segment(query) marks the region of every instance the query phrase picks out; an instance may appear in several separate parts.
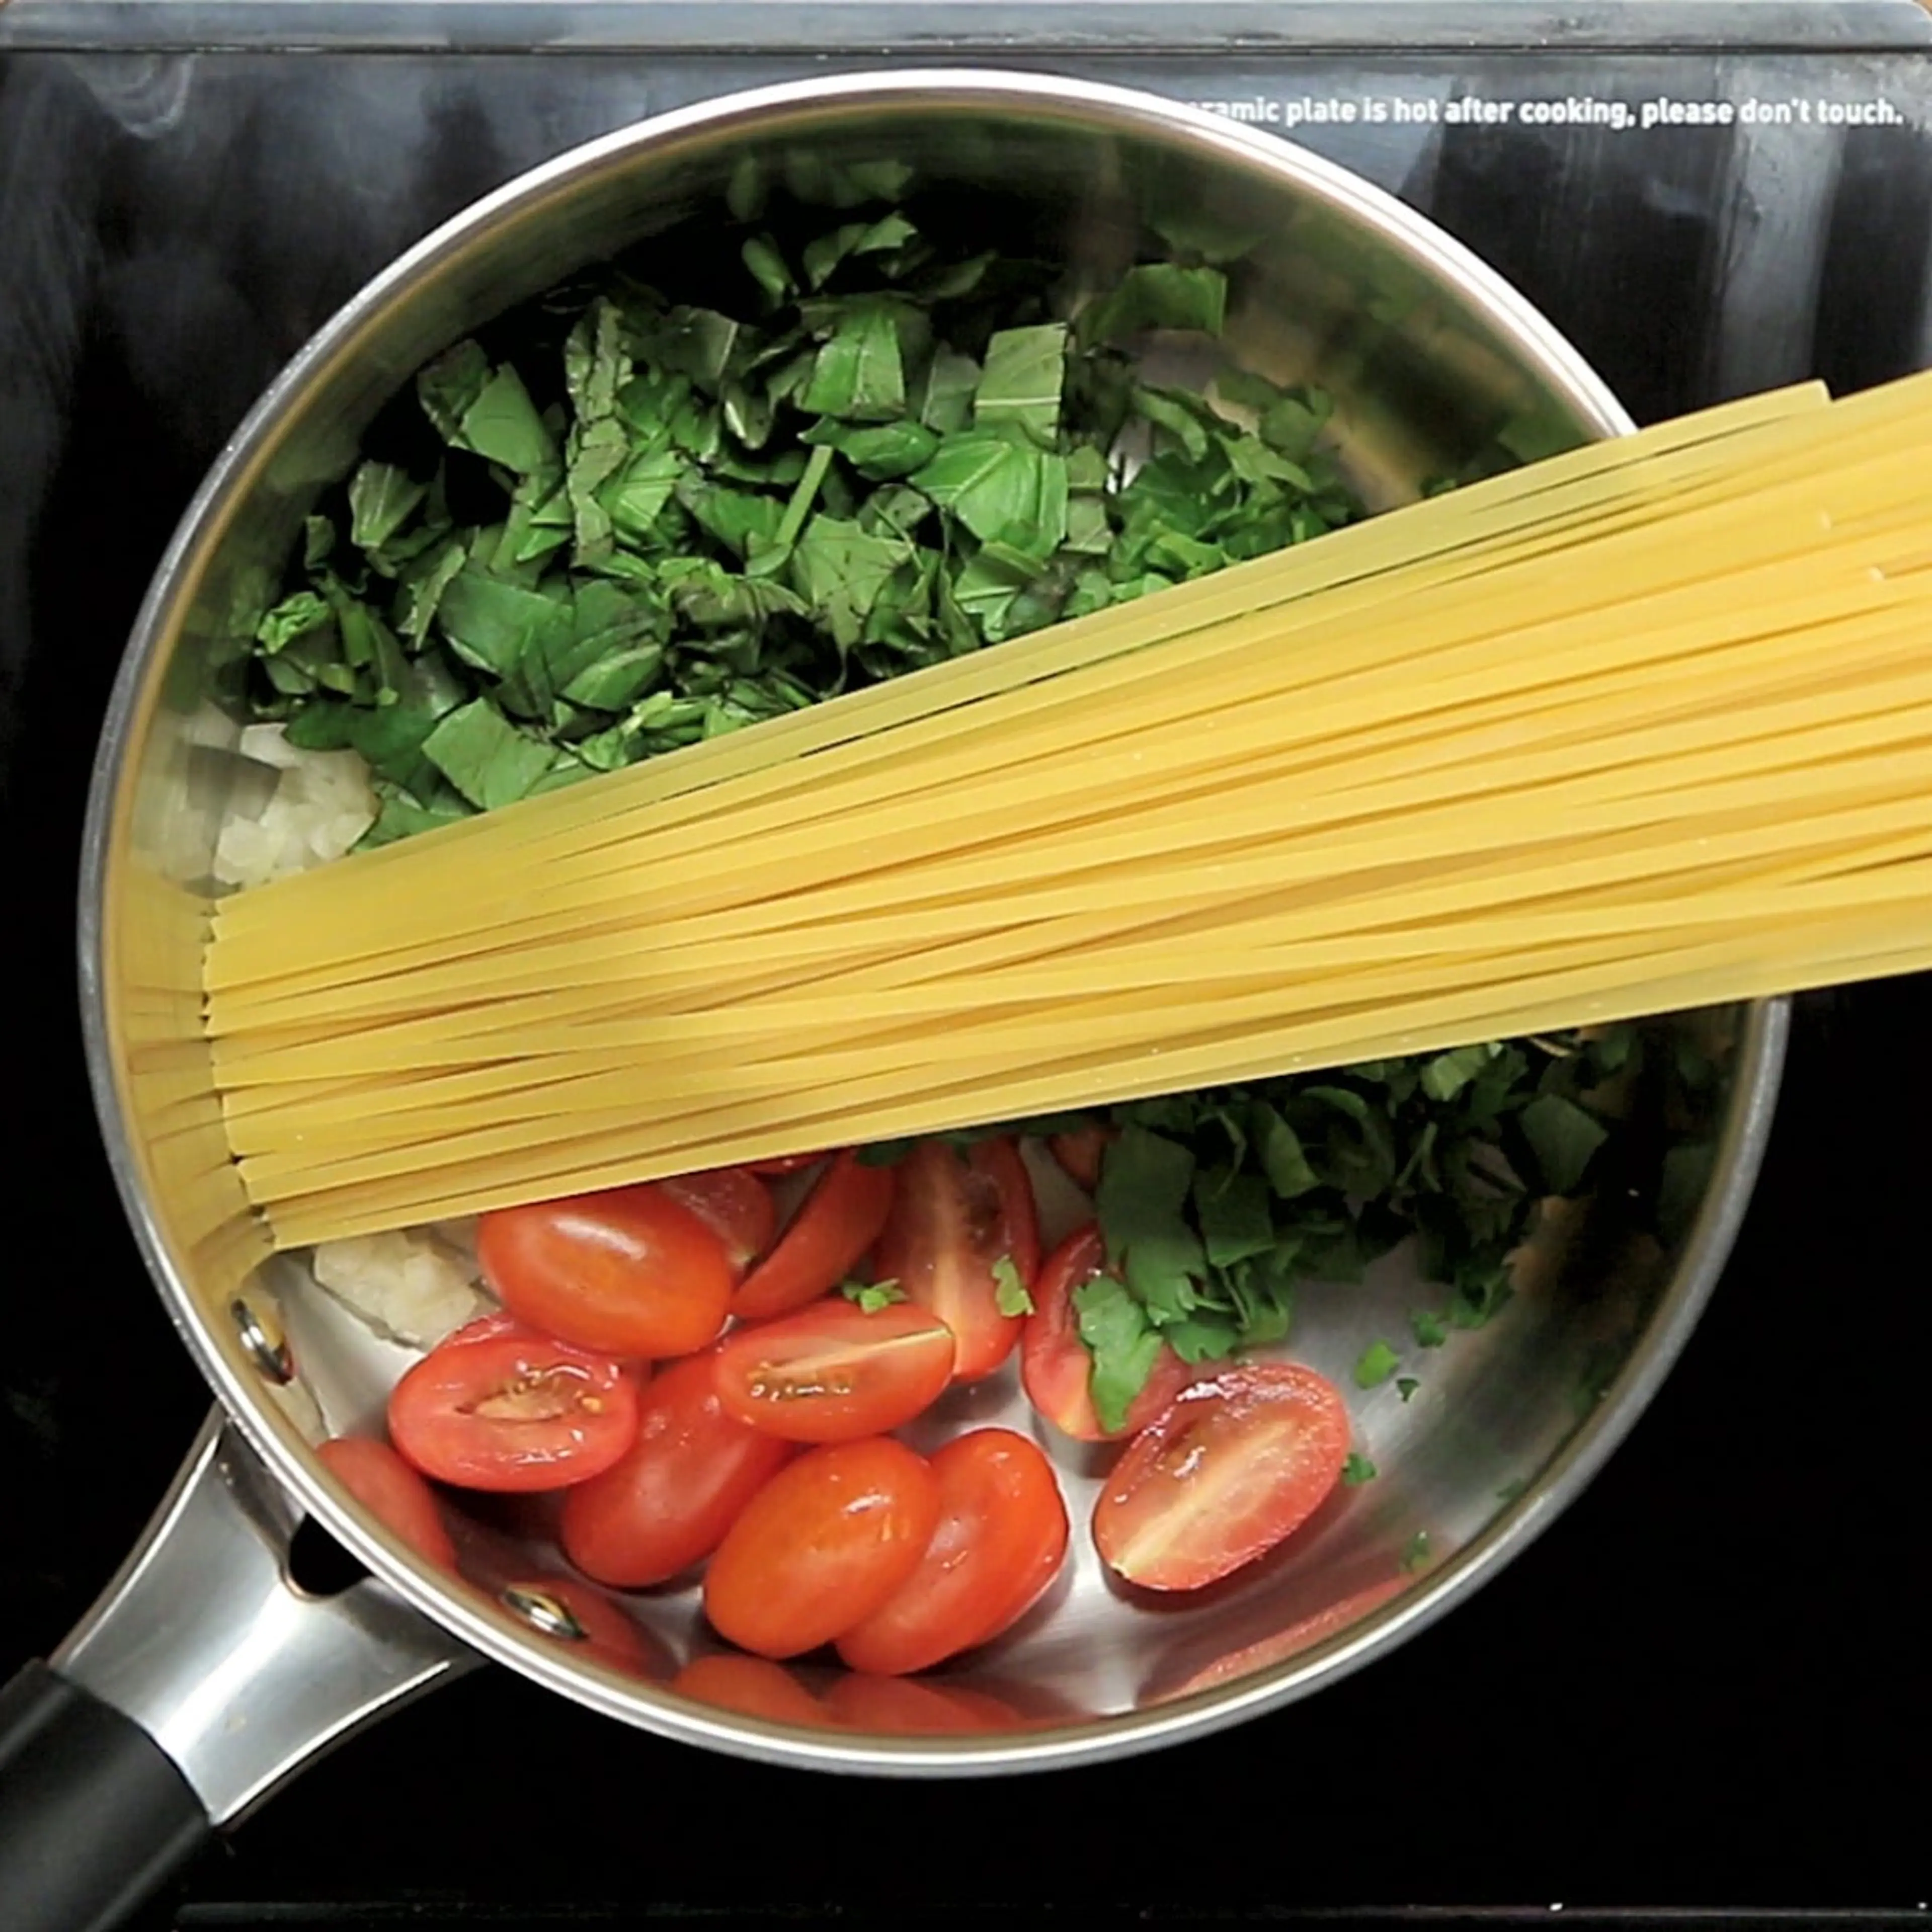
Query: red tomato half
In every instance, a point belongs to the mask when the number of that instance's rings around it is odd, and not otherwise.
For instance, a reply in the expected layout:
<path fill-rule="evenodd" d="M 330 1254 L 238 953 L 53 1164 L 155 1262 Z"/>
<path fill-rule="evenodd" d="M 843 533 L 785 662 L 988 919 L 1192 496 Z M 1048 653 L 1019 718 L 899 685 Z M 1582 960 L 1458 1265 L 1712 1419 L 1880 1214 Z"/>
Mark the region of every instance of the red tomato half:
<path fill-rule="evenodd" d="M 316 1452 L 322 1463 L 350 1493 L 410 1548 L 434 1564 L 454 1569 L 457 1555 L 431 1490 L 422 1476 L 388 1444 L 368 1437 L 334 1438 L 320 1444 Z"/>
<path fill-rule="evenodd" d="M 1025 1393 L 1036 1409 L 1066 1435 L 1082 1441 L 1111 1440 L 1134 1433 L 1156 1418 L 1188 1383 L 1190 1371 L 1164 1344 L 1142 1392 L 1130 1406 L 1124 1427 L 1110 1434 L 1101 1427 L 1090 1396 L 1092 1356 L 1079 1336 L 1073 1291 L 1105 1271 L 1105 1248 L 1098 1227 L 1090 1225 L 1072 1234 L 1046 1260 L 1032 1292 L 1035 1312 L 1027 1318 L 1022 1342 L 1022 1372 Z"/>
<path fill-rule="evenodd" d="M 911 1304 L 896 1304 L 868 1313 L 844 1299 L 833 1298 L 780 1321 L 749 1327 L 728 1336 L 716 1357 L 716 1385 L 724 1413 L 769 1434 L 800 1442 L 841 1442 L 896 1428 L 924 1410 L 944 1391 L 951 1377 L 955 1348 L 950 1332 L 936 1317 Z"/>
<path fill-rule="evenodd" d="M 870 1616 L 898 1589 L 917 1566 L 938 1522 L 939 1485 L 927 1465 L 910 1450 L 889 1438 L 875 1437 L 818 1448 L 800 1457 L 770 1481 L 734 1522 L 707 1570 L 704 1595 L 706 1616 L 721 1634 L 742 1648 L 782 1659 L 814 1649 Z"/>
<path fill-rule="evenodd" d="M 776 1209 L 769 1190 L 751 1171 L 742 1168 L 724 1168 L 665 1180 L 658 1184 L 662 1192 L 704 1222 L 722 1244 L 735 1274 L 740 1276 L 770 1245 L 776 1228 Z"/>
<path fill-rule="evenodd" d="M 658 1677 L 664 1668 L 653 1642 L 632 1618 L 594 1587 L 580 1580 L 554 1575 L 533 1575 L 517 1579 L 505 1587 L 547 1598 L 564 1611 L 584 1634 L 580 1639 L 560 1634 L 550 1640 L 560 1645 L 582 1652 L 614 1669 L 634 1675 Z"/>
<path fill-rule="evenodd" d="M 1054 1471 L 1033 1442 L 1010 1430 L 985 1428 L 946 1444 L 930 1460 L 941 1496 L 940 1522 L 917 1570 L 878 1612 L 838 1639 L 839 1655 L 854 1670 L 886 1676 L 920 1670 L 1000 1634 L 1031 1606 L 1058 1573 L 1068 1541 L 1068 1520 Z"/>
<path fill-rule="evenodd" d="M 887 1735 L 911 1736 L 985 1733 L 1024 1727 L 1024 1720 L 1011 1706 L 988 1694 L 958 1686 L 849 1672 L 836 1680 L 826 1694 L 826 1708 L 834 1720 L 854 1729 Z"/>
<path fill-rule="evenodd" d="M 521 1330 L 465 1341 L 460 1330 L 410 1369 L 391 1391 L 388 1430 L 394 1446 L 418 1471 L 436 1480 L 484 1491 L 524 1492 L 556 1489 L 592 1478 L 618 1462 L 631 1445 L 638 1427 L 638 1382 L 620 1363 Z"/>
<path fill-rule="evenodd" d="M 747 1322 L 778 1316 L 810 1302 L 843 1282 L 877 1239 L 892 1205 L 896 1179 L 892 1168 L 862 1166 L 852 1150 L 840 1153 L 818 1181 L 770 1252 L 740 1286 L 730 1304 L 732 1314 Z"/>
<path fill-rule="evenodd" d="M 696 1700 L 770 1722 L 826 1728 L 833 1721 L 820 1700 L 782 1665 L 760 1657 L 717 1654 L 694 1659 L 671 1682 L 670 1690 Z"/>
<path fill-rule="evenodd" d="M 511 1313 L 538 1329 L 581 1347 L 618 1355 L 652 1358 L 690 1353 L 713 1340 L 723 1325 L 730 1304 L 734 1273 L 723 1244 L 699 1216 L 648 1184 L 577 1196 L 485 1214 L 478 1230 L 478 1258 L 487 1282 Z"/>
<path fill-rule="evenodd" d="M 922 1140 L 898 1163 L 897 1191 L 875 1252 L 874 1277 L 895 1282 L 911 1300 L 936 1314 L 953 1333 L 957 1346 L 954 1374 L 962 1382 L 981 1379 L 1002 1364 L 1020 1337 L 1025 1309 L 1009 1315 L 1000 1309 L 999 1264 L 1008 1264 L 1010 1282 L 1029 1293 L 1039 1271 L 1040 1245 L 1031 1185 L 1014 1144 L 1006 1138 L 980 1141 L 964 1153 L 938 1139 Z"/>
<path fill-rule="evenodd" d="M 1129 1447 L 1106 1484 L 1096 1505 L 1092 1528 L 1101 1557 L 1123 1579 L 1150 1590 L 1186 1590 L 1213 1582 L 1258 1557 L 1304 1524 L 1338 1483 L 1348 1450 L 1351 1430 L 1345 1400 L 1333 1384 L 1306 1367 L 1276 1363 L 1232 1368 L 1188 1388 Z"/>
<path fill-rule="evenodd" d="M 621 1461 L 602 1474 L 571 1489 L 561 1512 L 559 1534 L 563 1551 L 577 1568 L 600 1582 L 625 1588 L 645 1587 L 667 1580 L 700 1561 L 716 1547 L 740 1510 L 794 1453 L 792 1444 L 725 1414 L 716 1393 L 715 1356 L 709 1352 L 677 1363 L 658 1376 L 640 1397 L 638 1438 Z"/>
<path fill-rule="evenodd" d="M 1046 1144 L 1054 1158 L 1071 1179 L 1091 1194 L 1097 1187 L 1106 1146 L 1115 1136 L 1114 1130 L 1095 1126 L 1073 1132 L 1052 1136 Z"/>

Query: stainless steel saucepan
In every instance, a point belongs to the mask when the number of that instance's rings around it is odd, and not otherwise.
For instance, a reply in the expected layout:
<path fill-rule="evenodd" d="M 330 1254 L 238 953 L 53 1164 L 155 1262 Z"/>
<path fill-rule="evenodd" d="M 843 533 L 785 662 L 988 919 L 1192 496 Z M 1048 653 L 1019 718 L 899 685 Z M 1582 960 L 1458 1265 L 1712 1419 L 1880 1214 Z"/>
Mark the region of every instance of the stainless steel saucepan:
<path fill-rule="evenodd" d="M 80 922 L 82 999 L 101 1130 L 148 1268 L 218 1406 L 141 1548 L 49 1666 L 30 1665 L 0 1696 L 0 1895 L 9 1932 L 110 1924 L 207 1834 L 233 1822 L 321 1748 L 449 1674 L 494 1660 L 610 1716 L 689 1743 L 792 1766 L 916 1775 L 991 1774 L 1086 1762 L 1192 1737 L 1288 1703 L 1390 1649 L 1468 1594 L 1555 1518 L 1630 1428 L 1682 1347 L 1718 1274 L 1755 1174 L 1777 1085 L 1786 1014 L 1777 1004 L 1658 1023 L 1696 1030 L 1726 1069 L 1699 1122 L 1715 1151 L 1688 1233 L 1666 1248 L 1633 1223 L 1621 1191 L 1550 1227 L 1504 1316 L 1437 1352 L 1413 1402 L 1387 1386 L 1360 1398 L 1358 1427 L 1381 1471 L 1258 1572 L 1198 1601 L 1153 1610 L 1110 1592 L 1078 1528 L 1070 1576 L 1018 1630 L 909 1703 L 848 1706 L 845 1723 L 769 1722 L 698 1700 L 672 1682 L 710 1644 L 691 1588 L 612 1599 L 609 1632 L 515 1514 L 478 1508 L 458 1522 L 465 1581 L 421 1562 L 334 1485 L 310 1444 L 372 1421 L 406 1356 L 318 1291 L 298 1257 L 267 1258 L 227 1160 L 197 1012 L 211 861 L 223 812 L 263 777 L 199 700 L 208 656 L 254 626 L 317 492 L 348 472 L 370 418 L 424 362 L 479 324 L 586 264 L 706 214 L 745 154 L 896 158 L 959 186 L 969 219 L 1022 210 L 1033 244 L 1058 250 L 1074 281 L 1119 272 L 1144 218 L 1184 209 L 1261 237 L 1240 277 L 1228 338 L 1250 367 L 1331 391 L 1342 460 L 1372 503 L 1398 502 L 1432 477 L 1628 428 L 1613 395 L 1531 307 L 1460 247 L 1385 195 L 1296 147 L 1149 97 L 1021 74 L 946 70 L 834 78 L 736 96 L 624 130 L 540 166 L 450 221 L 370 284 L 301 352 L 227 446 L 169 548 L 125 656 L 94 771 Z M 1396 1256 L 1358 1290 L 1304 1295 L 1296 1353 L 1338 1376 L 1415 1304 L 1414 1273 Z M 307 1516 L 364 1566 L 347 1587 L 324 1590 L 290 1551 Z M 974 1418 L 1032 1426 L 1018 1396 L 972 1393 Z M 1062 1460 L 1076 1526 L 1096 1474 Z"/>

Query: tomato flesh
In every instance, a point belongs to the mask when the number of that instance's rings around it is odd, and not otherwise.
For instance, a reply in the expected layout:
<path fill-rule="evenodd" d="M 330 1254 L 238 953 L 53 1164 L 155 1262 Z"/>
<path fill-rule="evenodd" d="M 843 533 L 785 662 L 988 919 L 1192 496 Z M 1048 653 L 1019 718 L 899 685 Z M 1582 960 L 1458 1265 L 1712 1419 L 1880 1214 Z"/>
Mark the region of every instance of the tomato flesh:
<path fill-rule="evenodd" d="M 1090 1225 L 1069 1235 L 1043 1264 L 1033 1293 L 1034 1310 L 1027 1318 L 1022 1342 L 1022 1375 L 1025 1393 L 1036 1409 L 1067 1436 L 1082 1441 L 1114 1440 L 1137 1432 L 1162 1412 L 1190 1380 L 1190 1370 L 1164 1344 L 1142 1390 L 1130 1406 L 1122 1428 L 1110 1432 L 1102 1428 L 1090 1394 L 1093 1356 L 1080 1338 L 1073 1292 L 1106 1270 L 1105 1245 L 1097 1226 Z"/>
<path fill-rule="evenodd" d="M 1072 1132 L 1052 1136 L 1047 1143 L 1050 1154 L 1070 1178 L 1090 1194 L 1097 1188 L 1106 1149 L 1114 1136 L 1114 1130 L 1096 1126 Z"/>
<path fill-rule="evenodd" d="M 528 1330 L 513 1330 L 466 1340 L 461 1330 L 411 1367 L 392 1389 L 388 1408 L 388 1435 L 398 1450 L 422 1474 L 460 1486 L 494 1492 L 534 1492 L 560 1487 L 593 1478 L 616 1462 L 630 1447 L 638 1428 L 638 1379 L 616 1360 L 560 1343 Z"/>
<path fill-rule="evenodd" d="M 1039 1271 L 1040 1245 L 1031 1184 L 1012 1140 L 994 1137 L 962 1151 L 935 1138 L 917 1143 L 898 1164 L 896 1192 L 877 1246 L 874 1276 L 895 1282 L 911 1300 L 934 1312 L 953 1333 L 957 1346 L 954 1376 L 963 1382 L 981 1379 L 1000 1366 L 1018 1340 L 1026 1313 L 1023 1305 L 1009 1314 L 1000 1306 L 1001 1273 L 1008 1274 L 1008 1285 L 1029 1294 Z"/>
<path fill-rule="evenodd" d="M 917 1566 L 938 1520 L 939 1483 L 921 1457 L 889 1437 L 874 1437 L 814 1448 L 773 1478 L 737 1517 L 709 1566 L 704 1588 L 706 1614 L 722 1636 L 742 1648 L 773 1659 L 799 1655 L 829 1642 L 870 1616 L 897 1590 Z"/>
<path fill-rule="evenodd" d="M 563 1502 L 558 1533 L 565 1553 L 578 1568 L 601 1583 L 629 1589 L 666 1582 L 703 1559 L 716 1548 L 743 1506 L 794 1454 L 791 1444 L 725 1414 L 717 1394 L 714 1357 L 709 1353 L 676 1363 L 656 1378 L 640 1397 L 637 1438 L 622 1460 L 602 1474 L 572 1487 Z"/>
<path fill-rule="evenodd" d="M 817 1181 L 770 1251 L 740 1285 L 730 1304 L 732 1314 L 746 1321 L 768 1319 L 803 1306 L 843 1282 L 877 1240 L 892 1206 L 896 1180 L 891 1168 L 863 1165 L 853 1149 L 840 1152 Z"/>
<path fill-rule="evenodd" d="M 1350 1427 L 1345 1400 L 1334 1386 L 1310 1369 L 1272 1363 L 1229 1369 L 1187 1388 L 1130 1444 L 1102 1490 L 1093 1520 L 1094 1539 L 1102 1558 L 1124 1580 L 1150 1590 L 1173 1591 L 1201 1588 L 1253 1561 L 1301 1526 L 1337 1485 L 1349 1449 Z"/>
<path fill-rule="evenodd" d="M 324 1466 L 350 1494 L 410 1549 L 434 1565 L 454 1569 L 457 1554 L 430 1488 L 416 1470 L 388 1444 L 368 1437 L 343 1437 L 323 1442 L 316 1452 Z"/>
<path fill-rule="evenodd" d="M 477 1256 L 488 1283 L 512 1316 L 578 1347 L 616 1355 L 652 1358 L 690 1353 L 714 1340 L 726 1320 L 734 1273 L 724 1244 L 702 1219 L 657 1187 L 645 1184 L 498 1210 L 481 1217 Z"/>
<path fill-rule="evenodd" d="M 741 1276 L 770 1244 L 776 1229 L 776 1208 L 770 1191 L 754 1174 L 745 1168 L 725 1168 L 662 1180 L 658 1185 L 663 1193 L 704 1222 L 722 1244 L 735 1276 Z"/>
<path fill-rule="evenodd" d="M 837 1640 L 840 1656 L 855 1671 L 890 1676 L 922 1670 L 999 1635 L 1036 1602 L 1059 1571 L 1068 1542 L 1068 1519 L 1052 1467 L 1036 1444 L 1012 1431 L 991 1428 L 970 1432 L 945 1444 L 930 1460 L 940 1490 L 940 1521 L 918 1568 L 880 1610 Z"/>
<path fill-rule="evenodd" d="M 724 1413 L 754 1429 L 794 1442 L 816 1444 L 849 1441 L 896 1428 L 924 1410 L 944 1391 L 951 1377 L 954 1352 L 952 1334 L 935 1316 L 910 1304 L 896 1304 L 868 1312 L 836 1298 L 778 1321 L 749 1327 L 728 1336 L 715 1357 L 716 1388 Z"/>

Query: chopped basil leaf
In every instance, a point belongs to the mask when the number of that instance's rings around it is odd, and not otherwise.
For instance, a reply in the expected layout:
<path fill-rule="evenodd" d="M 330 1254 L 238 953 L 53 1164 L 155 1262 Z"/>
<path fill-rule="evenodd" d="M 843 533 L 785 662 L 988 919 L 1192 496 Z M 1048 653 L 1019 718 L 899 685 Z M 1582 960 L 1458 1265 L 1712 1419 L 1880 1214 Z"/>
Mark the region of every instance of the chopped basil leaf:
<path fill-rule="evenodd" d="M 1385 1341 L 1378 1340 L 1370 1345 L 1357 1361 L 1353 1372 L 1357 1386 L 1366 1390 L 1387 1381 L 1399 1365 L 1400 1358 L 1394 1348 Z"/>
<path fill-rule="evenodd" d="M 1161 1352 L 1161 1336 L 1148 1322 L 1144 1310 L 1120 1281 L 1103 1274 L 1074 1290 L 1072 1298 L 1080 1337 L 1094 1358 L 1089 1393 L 1101 1428 L 1112 1432 L 1124 1426 L 1129 1408 L 1144 1386 Z"/>
<path fill-rule="evenodd" d="M 905 388 L 898 333 L 891 313 L 881 307 L 857 309 L 840 320 L 819 350 L 800 406 L 814 413 L 868 421 L 888 420 L 901 414 L 905 406 Z"/>
<path fill-rule="evenodd" d="M 518 374 L 507 364 L 495 371 L 462 413 L 458 444 L 521 476 L 556 467 L 557 450 Z"/>
<path fill-rule="evenodd" d="M 273 655 L 296 640 L 332 623 L 333 614 L 329 602 L 312 591 L 304 590 L 290 595 L 265 614 L 256 627 L 255 638 L 265 654 Z"/>
<path fill-rule="evenodd" d="M 1580 1187 L 1592 1156 L 1607 1138 L 1607 1130 L 1576 1102 L 1560 1095 L 1544 1094 L 1530 1102 L 1520 1114 L 1520 1124 L 1541 1173 L 1544 1191 L 1557 1195 L 1574 1193 Z"/>
<path fill-rule="evenodd" d="M 995 1287 L 995 1301 L 999 1313 L 1009 1318 L 1029 1315 L 1034 1312 L 1034 1303 L 1020 1275 L 1017 1265 L 1010 1252 L 998 1256 L 991 1269 Z"/>
<path fill-rule="evenodd" d="M 1189 330 L 1219 334 L 1223 325 L 1228 286 L 1226 274 L 1212 266 L 1185 267 L 1171 262 L 1142 264 L 1129 271 L 1114 291 L 1082 310 L 1079 319 L 1081 340 L 1088 345 L 1115 341 L 1154 328 Z"/>
<path fill-rule="evenodd" d="M 895 1280 L 874 1283 L 854 1280 L 842 1284 L 839 1292 L 864 1313 L 874 1313 L 886 1307 L 908 1300 L 908 1296 Z"/>
<path fill-rule="evenodd" d="M 1029 548 L 1045 554 L 1058 548 L 1066 532 L 1067 488 L 1065 459 L 1034 447 L 1006 428 L 962 430 L 946 438 L 933 458 L 909 478 L 913 486 L 958 518 L 971 535 L 987 542 L 1011 534 Z"/>
<path fill-rule="evenodd" d="M 1274 1253 L 1276 1241 L 1270 1190 L 1264 1176 L 1225 1169 L 1196 1174 L 1193 1188 L 1193 1202 L 1208 1263 L 1215 1268 L 1230 1268 L 1253 1257 Z"/>
<path fill-rule="evenodd" d="M 974 401 L 974 420 L 982 424 L 1015 423 L 1042 448 L 1052 448 L 1058 430 L 1068 335 L 1066 325 L 1052 323 L 998 332 L 990 340 Z"/>
<path fill-rule="evenodd" d="M 404 470 L 388 464 L 369 460 L 361 465 L 350 482 L 348 496 L 351 519 L 350 542 L 366 551 L 376 551 L 398 532 L 429 494 L 428 484 L 412 480 Z"/>
<path fill-rule="evenodd" d="M 484 811 L 524 797 L 556 760 L 551 748 L 518 732 L 488 701 L 478 698 L 445 716 L 422 742 L 423 753 L 470 803 Z"/>
<path fill-rule="evenodd" d="M 1343 1484 L 1352 1486 L 1359 1486 L 1374 1479 L 1378 1472 L 1374 1462 L 1360 1452 L 1351 1451 L 1345 1461 L 1341 1478 Z"/>
<path fill-rule="evenodd" d="M 1430 1058 L 1421 1069 L 1420 1078 L 1423 1090 L 1432 1100 L 1446 1101 L 1454 1099 L 1482 1070 L 1498 1049 L 1488 1045 L 1456 1048 Z"/>

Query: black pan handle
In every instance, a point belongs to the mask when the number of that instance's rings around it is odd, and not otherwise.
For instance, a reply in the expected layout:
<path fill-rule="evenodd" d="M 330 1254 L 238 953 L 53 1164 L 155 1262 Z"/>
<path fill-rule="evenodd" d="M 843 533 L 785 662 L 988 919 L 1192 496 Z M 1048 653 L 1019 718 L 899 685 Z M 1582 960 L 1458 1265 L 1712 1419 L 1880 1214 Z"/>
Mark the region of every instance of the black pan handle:
<path fill-rule="evenodd" d="M 8 1932 L 104 1932 L 120 1924 L 188 1862 L 212 1835 L 208 1815 L 182 1772 L 134 1720 L 36 1660 L 26 1664 L 0 1692 L 0 1893 Z"/>
<path fill-rule="evenodd" d="M 327 1596 L 304 1591 L 289 1576 L 289 1550 L 301 1512 L 217 1411 L 202 1432 L 170 1493 L 123 1570 L 50 1661 L 28 1665 L 0 1694 L 0 1932 L 108 1932 L 152 1895 L 216 1830 L 232 1825 L 314 1756 L 402 1702 L 480 1660 L 370 1576 Z"/>

